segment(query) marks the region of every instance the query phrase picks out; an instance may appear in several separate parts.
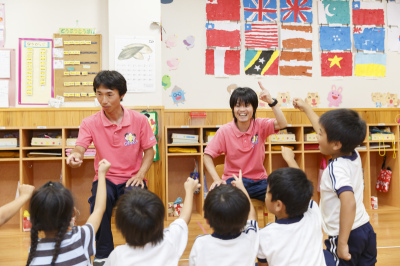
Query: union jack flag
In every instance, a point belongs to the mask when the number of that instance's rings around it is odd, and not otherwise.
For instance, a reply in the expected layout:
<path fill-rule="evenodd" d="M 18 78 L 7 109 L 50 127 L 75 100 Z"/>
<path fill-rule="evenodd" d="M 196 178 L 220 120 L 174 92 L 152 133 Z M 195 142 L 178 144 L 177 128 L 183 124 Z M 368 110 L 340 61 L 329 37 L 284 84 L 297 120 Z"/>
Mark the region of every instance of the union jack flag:
<path fill-rule="evenodd" d="M 277 0 L 243 0 L 244 12 L 244 16 L 246 21 L 276 21 L 277 17 Z"/>
<path fill-rule="evenodd" d="M 301 22 L 312 23 L 312 0 L 280 0 L 281 12 L 281 22 Z"/>

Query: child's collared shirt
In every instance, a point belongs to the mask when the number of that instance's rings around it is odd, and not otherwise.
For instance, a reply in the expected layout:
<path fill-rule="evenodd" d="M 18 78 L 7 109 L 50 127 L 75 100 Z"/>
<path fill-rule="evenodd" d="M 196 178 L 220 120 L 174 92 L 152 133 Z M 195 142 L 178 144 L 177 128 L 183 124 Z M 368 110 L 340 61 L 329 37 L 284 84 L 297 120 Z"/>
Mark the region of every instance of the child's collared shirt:
<path fill-rule="evenodd" d="M 254 265 L 259 243 L 259 231 L 257 222 L 253 220 L 249 220 L 246 225 L 242 233 L 234 236 L 225 237 L 217 234 L 198 236 L 193 245 L 189 258 L 189 264 L 198 266 L 205 265 L 232 266 L 230 265 L 250 266 Z"/>

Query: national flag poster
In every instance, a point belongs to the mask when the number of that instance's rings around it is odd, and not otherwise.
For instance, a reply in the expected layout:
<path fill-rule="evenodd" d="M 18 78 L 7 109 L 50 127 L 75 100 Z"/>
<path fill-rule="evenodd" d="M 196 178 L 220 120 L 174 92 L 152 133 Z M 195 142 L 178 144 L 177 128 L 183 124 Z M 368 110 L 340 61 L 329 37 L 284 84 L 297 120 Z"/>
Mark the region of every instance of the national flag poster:
<path fill-rule="evenodd" d="M 322 24 L 350 24 L 350 6 L 349 1 L 338 1 L 324 0 L 318 2 L 318 11 L 319 23 Z"/>
<path fill-rule="evenodd" d="M 388 25 L 391 26 L 400 26 L 400 3 L 387 2 L 387 13 Z"/>
<path fill-rule="evenodd" d="M 321 50 L 351 50 L 351 38 L 350 27 L 337 27 L 321 26 L 320 29 L 320 46 Z"/>
<path fill-rule="evenodd" d="M 384 18 L 384 11 L 383 7 L 384 7 L 382 2 L 368 2 L 354 1 L 352 5 L 353 9 L 353 24 L 356 25 L 385 25 Z"/>
<path fill-rule="evenodd" d="M 312 52 L 302 52 L 282 51 L 281 54 L 279 64 L 279 69 L 280 75 L 285 76 L 305 76 L 312 77 L 312 69 L 313 61 Z"/>
<path fill-rule="evenodd" d="M 367 28 L 356 26 L 354 26 L 353 33 L 354 45 L 357 50 L 372 51 L 384 51 L 385 47 L 385 29 L 383 28 L 377 28 L 373 27 L 371 28 Z"/>
<path fill-rule="evenodd" d="M 210 75 L 214 75 L 217 77 L 226 77 L 229 75 L 240 75 L 240 50 L 208 49 L 206 49 L 206 74 Z"/>
<path fill-rule="evenodd" d="M 280 34 L 281 48 L 293 50 L 294 49 L 312 49 L 312 41 L 313 37 L 312 34 L 312 26 L 289 25 L 282 24 L 281 27 Z"/>
<path fill-rule="evenodd" d="M 206 0 L 206 6 L 207 20 L 220 21 L 240 21 L 240 13 L 241 5 L 240 0 Z"/>
<path fill-rule="evenodd" d="M 400 52 L 400 28 L 398 27 L 392 27 L 388 28 L 388 40 L 387 38 L 388 46 L 387 44 L 388 51 Z"/>
<path fill-rule="evenodd" d="M 332 52 L 326 53 L 321 53 L 321 76 L 329 77 L 330 76 L 352 76 L 353 60 L 352 53 L 348 52 L 340 52 L 336 53 Z"/>
<path fill-rule="evenodd" d="M 255 24 L 245 23 L 245 47 L 252 48 L 278 48 L 278 28 L 277 24 Z"/>
<path fill-rule="evenodd" d="M 246 50 L 245 55 L 245 63 L 244 61 L 245 73 L 247 75 L 278 75 L 279 57 L 279 51 L 264 51 L 250 50 Z"/>
<path fill-rule="evenodd" d="M 277 19 L 277 0 L 243 0 L 244 13 L 244 17 L 245 21 L 262 21 L 267 22 L 276 21 Z"/>
<path fill-rule="evenodd" d="M 378 77 L 385 77 L 386 69 L 386 54 L 378 53 L 372 53 L 374 54 L 368 53 L 357 53 L 355 59 L 355 76 Z"/>
<path fill-rule="evenodd" d="M 216 21 L 211 23 L 206 23 L 206 27 L 207 47 L 240 47 L 240 24 L 233 22 L 220 22 Z"/>
<path fill-rule="evenodd" d="M 286 22 L 307 23 L 312 23 L 313 19 L 312 12 L 312 0 L 280 0 L 280 6 L 281 22 Z"/>

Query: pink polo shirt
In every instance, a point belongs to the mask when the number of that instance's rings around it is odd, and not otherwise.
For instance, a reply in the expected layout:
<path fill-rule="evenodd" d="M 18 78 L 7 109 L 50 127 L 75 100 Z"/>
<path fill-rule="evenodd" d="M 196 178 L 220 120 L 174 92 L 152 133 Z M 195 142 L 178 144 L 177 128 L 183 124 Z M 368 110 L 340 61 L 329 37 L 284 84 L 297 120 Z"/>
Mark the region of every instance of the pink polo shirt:
<path fill-rule="evenodd" d="M 117 185 L 124 183 L 138 172 L 140 168 L 143 156 L 143 151 L 154 146 L 157 142 L 147 119 L 144 115 L 132 110 L 123 107 L 124 113 L 122 121 L 118 126 L 110 122 L 102 110 L 95 114 L 88 117 L 83 120 L 79 130 L 79 134 L 76 145 L 81 146 L 87 149 L 89 145 L 93 142 L 96 148 L 96 155 L 94 160 L 95 174 L 94 181 L 97 181 L 98 163 L 105 158 L 110 162 L 111 166 L 107 174 L 106 178 Z"/>
<path fill-rule="evenodd" d="M 267 174 L 263 164 L 265 157 L 265 140 L 270 135 L 278 132 L 280 130 L 274 130 L 274 123 L 275 119 L 263 118 L 256 118 L 256 120 L 252 120 L 249 128 L 247 132 L 240 132 L 234 121 L 231 122 L 224 125 L 220 128 L 207 146 L 204 152 L 214 158 L 223 153 L 225 154 L 225 158 L 224 173 L 221 179 L 226 180 L 234 175 L 238 176 L 239 170 L 242 169 L 242 176 L 249 179 L 256 180 L 267 179 Z"/>

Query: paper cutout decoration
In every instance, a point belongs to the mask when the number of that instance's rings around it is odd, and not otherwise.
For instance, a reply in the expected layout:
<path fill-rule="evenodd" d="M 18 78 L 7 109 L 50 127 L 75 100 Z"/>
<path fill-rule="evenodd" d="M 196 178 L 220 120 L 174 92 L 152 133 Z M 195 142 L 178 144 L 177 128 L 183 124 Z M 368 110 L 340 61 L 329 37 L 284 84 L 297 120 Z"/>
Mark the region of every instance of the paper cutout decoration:
<path fill-rule="evenodd" d="M 312 61 L 313 57 L 312 56 L 312 52 L 300 52 L 282 51 L 280 58 L 279 67 L 280 75 L 285 76 L 307 76 L 312 77 L 312 66 L 313 62 Z"/>
<path fill-rule="evenodd" d="M 350 24 L 350 6 L 348 1 L 336 1 L 324 0 L 318 2 L 318 9 L 319 23 L 322 24 Z"/>
<path fill-rule="evenodd" d="M 328 98 L 327 98 L 329 103 L 329 107 L 336 106 L 334 107 L 339 107 L 339 106 L 342 102 L 342 91 L 343 91 L 342 87 L 337 88 L 335 87 L 337 86 L 333 85 L 329 93 L 328 94 Z"/>
<path fill-rule="evenodd" d="M 283 25 L 282 23 L 280 32 L 281 48 L 286 49 L 312 49 L 312 38 L 313 40 L 312 31 L 312 26 L 303 26 Z"/>
<path fill-rule="evenodd" d="M 389 2 L 388 4 L 387 2 L 387 13 L 388 25 L 393 26 L 400 26 L 400 4 L 398 3 L 393 3 Z"/>
<path fill-rule="evenodd" d="M 211 23 L 206 23 L 206 27 L 207 47 L 240 47 L 240 24 L 233 22 L 217 22 L 219 21 Z"/>
<path fill-rule="evenodd" d="M 353 11 L 353 24 L 356 25 L 385 25 L 384 18 L 383 2 L 368 2 L 354 1 L 352 5 Z"/>
<path fill-rule="evenodd" d="M 237 88 L 237 84 L 230 84 L 227 88 L 227 92 L 231 95 L 233 91 Z"/>
<path fill-rule="evenodd" d="M 167 64 L 169 68 L 169 70 L 176 70 L 178 67 L 179 63 L 179 59 L 177 58 L 174 58 L 167 60 Z"/>
<path fill-rule="evenodd" d="M 187 49 L 193 48 L 195 43 L 195 37 L 191 35 L 192 36 L 188 36 L 184 41 L 183 39 L 183 42 Z"/>
<path fill-rule="evenodd" d="M 277 19 L 277 0 L 243 0 L 244 11 L 244 15 L 245 21 L 276 21 Z"/>
<path fill-rule="evenodd" d="M 239 21 L 240 19 L 240 9 L 241 7 L 240 0 L 206 0 L 206 6 L 207 20 L 222 21 Z"/>
<path fill-rule="evenodd" d="M 217 50 L 210 49 L 206 49 L 206 74 L 210 75 L 214 75 L 217 77 L 227 77 L 227 75 L 240 75 L 240 50 L 231 50 L 215 49 Z"/>
<path fill-rule="evenodd" d="M 252 48 L 274 48 L 278 47 L 278 26 L 275 24 L 251 24 L 247 23 L 249 24 L 245 24 L 245 47 Z"/>
<path fill-rule="evenodd" d="M 386 69 L 386 54 L 374 53 L 375 54 L 358 53 L 356 54 L 355 63 L 355 76 L 381 77 L 385 77 Z"/>
<path fill-rule="evenodd" d="M 337 27 L 321 26 L 320 29 L 320 46 L 321 50 L 350 50 L 351 48 L 351 44 L 350 27 Z"/>
<path fill-rule="evenodd" d="M 352 55 L 353 54 L 349 52 L 337 53 L 329 52 L 331 53 L 322 53 L 321 56 L 321 76 L 352 76 L 353 59 Z"/>
<path fill-rule="evenodd" d="M 290 96 L 289 92 L 283 93 L 278 92 L 277 97 L 278 105 L 281 107 L 289 107 L 291 99 Z"/>
<path fill-rule="evenodd" d="M 376 51 L 384 51 L 385 45 L 384 40 L 385 42 L 385 29 L 383 28 L 370 28 L 354 27 L 353 33 L 354 45 L 357 50 Z"/>
<path fill-rule="evenodd" d="M 308 92 L 305 101 L 307 103 L 313 108 L 318 108 L 318 107 L 320 103 L 320 98 L 317 92 L 316 93 L 312 93 Z"/>
<path fill-rule="evenodd" d="M 383 93 L 378 92 L 374 93 L 371 93 L 372 100 L 375 104 L 375 107 L 380 108 L 386 105 L 385 96 L 385 94 Z"/>
<path fill-rule="evenodd" d="M 398 96 L 397 94 L 393 94 L 388 92 L 385 99 L 387 104 L 387 107 L 397 107 L 399 105 L 399 101 Z"/>
<path fill-rule="evenodd" d="M 162 78 L 162 85 L 165 91 L 167 89 L 171 86 L 171 82 L 170 77 L 169 75 L 164 75 Z"/>
<path fill-rule="evenodd" d="M 267 51 L 245 50 L 245 63 L 244 61 L 245 68 L 245 75 L 278 75 L 279 59 L 279 51 Z"/>
<path fill-rule="evenodd" d="M 172 48 L 176 46 L 177 45 L 178 37 L 179 36 L 174 35 L 170 35 L 170 37 L 169 35 L 165 41 L 165 42 L 167 48 Z"/>
<path fill-rule="evenodd" d="M 387 44 L 388 51 L 393 51 L 400 52 L 400 28 L 396 27 L 392 27 L 388 28 L 388 36 L 387 40 L 388 42 L 388 46 Z"/>
<path fill-rule="evenodd" d="M 180 103 L 184 104 L 185 100 L 186 102 L 184 94 L 186 94 L 180 87 L 176 86 L 175 85 L 171 93 L 170 97 L 172 97 L 173 103 L 177 105 L 177 107 L 179 103 Z"/>
<path fill-rule="evenodd" d="M 292 22 L 303 23 L 301 22 L 308 23 L 312 23 L 312 0 L 280 0 L 280 6 L 281 22 Z"/>

